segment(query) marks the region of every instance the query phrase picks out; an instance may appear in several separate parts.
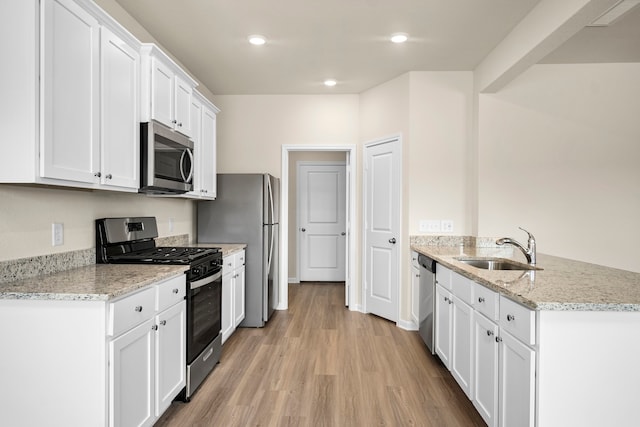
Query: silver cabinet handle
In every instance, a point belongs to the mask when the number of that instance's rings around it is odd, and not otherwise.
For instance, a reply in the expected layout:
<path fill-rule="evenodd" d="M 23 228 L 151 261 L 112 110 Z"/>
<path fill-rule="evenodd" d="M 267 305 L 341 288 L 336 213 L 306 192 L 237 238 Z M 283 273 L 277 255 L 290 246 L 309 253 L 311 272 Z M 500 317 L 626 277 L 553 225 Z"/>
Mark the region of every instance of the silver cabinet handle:
<path fill-rule="evenodd" d="M 112 179 L 112 174 L 108 174 L 104 177 L 107 179 Z"/>
<path fill-rule="evenodd" d="M 414 276 L 419 278 L 420 276 L 420 274 L 417 274 Z"/>
<path fill-rule="evenodd" d="M 93 175 L 96 177 L 101 177 L 101 172 L 97 172 Z"/>
<path fill-rule="evenodd" d="M 306 228 L 301 228 L 302 233 L 303 232 L 306 232 Z"/>
<path fill-rule="evenodd" d="M 449 301 L 449 298 L 448 297 L 444 297 L 444 301 L 447 302 Z"/>
<path fill-rule="evenodd" d="M 389 243 L 394 244 L 396 243 L 396 239 L 395 238 L 391 238 L 390 240 L 389 238 Z"/>
<path fill-rule="evenodd" d="M 142 312 L 143 308 L 142 306 L 136 306 L 134 310 L 137 312 Z"/>
<path fill-rule="evenodd" d="M 171 291 L 175 294 L 178 294 L 179 290 L 178 288 L 175 288 Z"/>
<path fill-rule="evenodd" d="M 498 343 L 502 342 L 502 338 L 498 336 L 496 336 L 495 341 Z"/>
<path fill-rule="evenodd" d="M 448 303 L 451 304 L 453 304 L 453 300 L 451 299 L 449 299 Z"/>
<path fill-rule="evenodd" d="M 490 330 L 488 330 L 487 331 L 486 330 L 487 336 L 491 336 L 494 335 L 494 332 Z"/>
<path fill-rule="evenodd" d="M 509 313 L 506 317 L 507 321 L 513 321 L 515 320 L 515 316 L 510 314 Z"/>
<path fill-rule="evenodd" d="M 163 326 L 165 326 L 167 322 L 166 320 L 163 320 L 159 323 Z"/>
<path fill-rule="evenodd" d="M 178 123 L 178 127 L 182 127 L 183 124 L 182 123 Z"/>
<path fill-rule="evenodd" d="M 172 124 L 176 124 L 177 122 L 177 120 L 172 120 L 171 122 Z"/>
<path fill-rule="evenodd" d="M 158 330 L 158 325 L 154 325 L 156 324 L 152 325 L 151 329 L 155 331 Z"/>
<path fill-rule="evenodd" d="M 479 303 L 482 303 L 486 300 L 482 297 L 479 297 L 478 300 Z"/>

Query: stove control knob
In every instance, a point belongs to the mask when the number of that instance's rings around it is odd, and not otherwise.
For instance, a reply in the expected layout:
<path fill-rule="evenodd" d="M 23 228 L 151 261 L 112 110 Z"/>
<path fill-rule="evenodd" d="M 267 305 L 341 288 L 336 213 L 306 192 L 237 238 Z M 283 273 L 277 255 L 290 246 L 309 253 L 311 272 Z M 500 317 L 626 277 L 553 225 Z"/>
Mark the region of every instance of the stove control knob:
<path fill-rule="evenodd" d="M 201 274 L 201 272 L 200 268 L 193 268 L 192 270 L 192 274 L 197 275 Z"/>

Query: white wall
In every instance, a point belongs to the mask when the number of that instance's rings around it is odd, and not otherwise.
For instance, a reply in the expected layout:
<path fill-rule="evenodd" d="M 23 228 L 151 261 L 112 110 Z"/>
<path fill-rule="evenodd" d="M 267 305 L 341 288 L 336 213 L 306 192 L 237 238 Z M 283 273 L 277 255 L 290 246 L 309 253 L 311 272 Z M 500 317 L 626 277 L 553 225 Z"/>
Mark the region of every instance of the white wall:
<path fill-rule="evenodd" d="M 218 116 L 218 151 L 217 168 L 219 173 L 267 172 L 280 177 L 281 167 L 281 148 L 283 144 L 302 145 L 335 145 L 356 144 L 358 140 L 358 95 L 221 95 L 216 97 L 216 104 L 221 110 Z"/>
<path fill-rule="evenodd" d="M 482 236 L 511 236 L 525 240 L 524 235 L 516 226 L 527 228 L 537 236 L 539 252 L 640 272 L 637 243 L 640 239 L 640 77 L 640 64 L 581 64 L 575 65 L 536 65 L 520 76 L 497 94 L 479 94 L 479 195 L 478 234 Z"/>
<path fill-rule="evenodd" d="M 103 217 L 134 216 L 157 216 L 160 237 L 185 234 L 189 234 L 191 240 L 194 214 L 194 203 L 187 200 L 162 199 L 152 198 L 139 194 L 62 189 L 58 188 L 0 184 L 0 261 L 90 248 L 95 247 L 95 219 Z M 54 222 L 64 224 L 64 245 L 55 247 L 51 245 L 51 227 Z M 173 231 L 169 230 L 169 218 L 173 218 Z"/>
<path fill-rule="evenodd" d="M 408 198 L 409 222 L 409 235 L 426 234 L 447 234 L 420 232 L 419 227 L 419 220 L 453 220 L 454 226 L 453 235 L 470 235 L 472 220 L 470 205 L 470 188 L 468 188 L 468 176 L 470 169 L 470 151 L 473 109 L 473 72 L 410 72 L 411 79 L 410 102 L 411 134 L 407 166 L 409 171 L 409 194 Z"/>

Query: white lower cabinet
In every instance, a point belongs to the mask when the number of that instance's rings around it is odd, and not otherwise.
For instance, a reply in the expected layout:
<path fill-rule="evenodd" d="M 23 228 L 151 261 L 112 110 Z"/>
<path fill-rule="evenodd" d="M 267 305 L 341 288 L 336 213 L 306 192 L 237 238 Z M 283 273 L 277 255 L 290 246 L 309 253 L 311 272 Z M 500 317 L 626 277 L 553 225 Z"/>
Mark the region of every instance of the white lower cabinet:
<path fill-rule="evenodd" d="M 411 318 L 417 329 L 419 326 L 419 316 L 420 294 L 419 285 L 420 273 L 420 269 L 418 261 L 418 253 L 412 250 L 411 255 L 411 291 L 412 295 L 411 314 Z"/>
<path fill-rule="evenodd" d="M 226 256 L 223 259 L 222 294 L 222 344 L 228 339 L 245 317 L 245 251 L 243 250 Z"/>
<path fill-rule="evenodd" d="M 489 427 L 518 427 L 535 425 L 536 349 L 535 312 L 493 291 L 442 266 L 437 265 L 435 345 L 436 353 L 473 404 Z"/>
<path fill-rule="evenodd" d="M 471 299 L 472 285 L 471 281 L 455 273 L 441 267 L 437 269 L 436 301 L 435 350 L 444 364 L 450 371 L 467 396 L 472 399 L 472 354 L 473 310 L 470 305 Z M 445 289 L 447 285 L 451 290 Z"/>
<path fill-rule="evenodd" d="M 112 325 L 126 325 L 126 322 L 134 322 L 141 316 L 147 318 L 142 323 L 114 338 L 109 343 L 109 426 L 150 426 L 158 419 L 186 384 L 186 322 L 185 277 L 181 276 L 161 283 L 136 294 L 111 303 L 110 317 Z M 124 318 L 124 323 L 117 318 Z"/>
<path fill-rule="evenodd" d="M 535 312 L 501 296 L 497 314 L 498 319 L 489 319 L 478 310 L 475 314 L 473 347 L 474 361 L 474 405 L 489 427 L 534 426 L 535 410 L 535 367 L 536 353 L 535 349 L 514 336 L 510 331 L 519 332 L 519 337 L 530 343 L 535 343 Z M 484 313 L 496 313 L 492 308 L 487 310 L 486 305 L 487 301 L 497 301 L 497 293 L 484 288 L 483 296 L 477 300 L 477 305 L 482 308 Z"/>

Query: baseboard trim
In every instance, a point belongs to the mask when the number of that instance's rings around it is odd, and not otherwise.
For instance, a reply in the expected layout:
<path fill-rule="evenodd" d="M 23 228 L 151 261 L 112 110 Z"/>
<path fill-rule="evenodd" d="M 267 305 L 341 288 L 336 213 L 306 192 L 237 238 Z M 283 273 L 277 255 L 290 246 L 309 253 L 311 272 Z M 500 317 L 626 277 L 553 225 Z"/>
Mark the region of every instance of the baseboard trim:
<path fill-rule="evenodd" d="M 403 320 L 399 320 L 396 324 L 399 328 L 410 331 L 417 331 L 418 329 L 417 325 L 412 321 Z"/>

